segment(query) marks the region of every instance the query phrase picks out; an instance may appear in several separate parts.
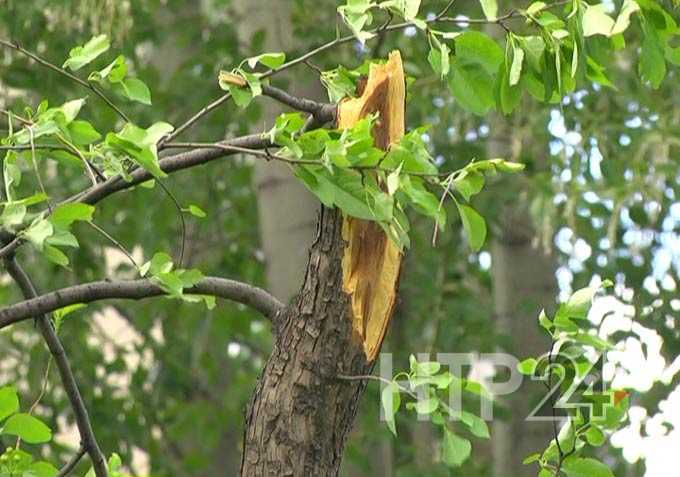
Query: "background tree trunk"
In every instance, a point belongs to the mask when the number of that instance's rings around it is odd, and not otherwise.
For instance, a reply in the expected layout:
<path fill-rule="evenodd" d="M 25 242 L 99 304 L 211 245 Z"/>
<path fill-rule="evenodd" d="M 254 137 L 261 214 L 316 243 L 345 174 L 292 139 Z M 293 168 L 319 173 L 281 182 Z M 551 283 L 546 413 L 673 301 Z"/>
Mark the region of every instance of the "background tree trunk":
<path fill-rule="evenodd" d="M 275 161 L 267 162 L 257 161 L 254 167 L 254 181 L 258 202 L 258 212 L 260 228 L 260 238 L 266 262 L 267 287 L 272 294 L 286 302 L 298 290 L 302 279 L 310 243 L 313 238 L 318 202 L 292 174 L 287 166 Z M 266 33 L 263 51 L 291 51 L 294 47 L 293 26 L 291 22 L 292 2 L 284 0 L 235 0 L 235 5 L 239 13 L 239 33 L 244 44 L 248 44 L 255 33 L 262 30 Z M 287 89 L 292 95 L 321 100 L 325 99 L 322 85 L 314 74 L 295 78 Z M 268 129 L 273 125 L 276 116 L 283 111 L 277 103 L 263 99 L 263 120 L 261 132 Z"/>
<path fill-rule="evenodd" d="M 542 308 L 554 303 L 556 293 L 555 266 L 554 257 L 547 255 L 534 242 L 535 232 L 529 216 L 528 205 L 516 187 L 516 198 L 512 204 L 502 209 L 499 228 L 491 244 L 493 301 L 498 332 L 508 339 L 503 351 L 512 353 L 520 360 L 530 356 L 538 356 L 548 351 L 549 341 L 537 324 L 538 314 Z M 551 422 L 525 421 L 535 405 L 533 394 L 544 389 L 526 381 L 521 388 L 505 399 L 501 399 L 501 405 L 510 411 L 506 419 L 497 416 L 493 423 L 491 444 L 493 459 L 494 477 L 514 477 L 535 476 L 535 468 L 521 464 L 522 460 L 530 454 L 542 450 L 553 437 Z M 521 138 L 513 137 L 508 123 L 499 120 L 493 123 L 492 134 L 487 147 L 488 157 L 509 157 L 518 154 L 517 147 Z M 541 150 L 535 144 L 532 150 Z"/>

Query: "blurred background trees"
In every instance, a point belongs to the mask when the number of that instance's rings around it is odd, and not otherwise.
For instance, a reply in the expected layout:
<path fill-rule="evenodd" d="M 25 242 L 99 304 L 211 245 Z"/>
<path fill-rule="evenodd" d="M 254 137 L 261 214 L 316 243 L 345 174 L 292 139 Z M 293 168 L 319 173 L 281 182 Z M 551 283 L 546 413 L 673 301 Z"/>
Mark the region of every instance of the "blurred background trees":
<path fill-rule="evenodd" d="M 597 58 L 607 68 L 605 80 L 577 91 L 550 109 L 527 100 L 510 116 L 479 117 L 459 106 L 427 64 L 428 42 L 412 40 L 415 28 L 366 44 L 372 56 L 400 48 L 407 72 L 418 78 L 408 89 L 407 124 L 432 123 L 425 136 L 432 153 L 450 171 L 474 158 L 501 157 L 526 163 L 525 174 L 496 180 L 493 193 L 475 204 L 489 221 L 491 239 L 480 253 L 470 254 L 460 233 L 445 233 L 432 248 L 430 225 L 415 218 L 412 245 L 402 276 L 402 295 L 384 351 L 393 352 L 396 363 L 406 363 L 410 352 L 490 352 L 499 348 L 525 355 L 547 347 L 530 333 L 538 310 L 598 277 L 613 279 L 620 303 L 635 306 L 637 340 L 627 341 L 631 383 L 649 392 L 643 399 L 631 398 L 636 411 L 631 429 L 602 451 L 619 475 L 644 476 L 642 458 L 651 435 L 662 443 L 672 439 L 668 414 L 658 413 L 680 399 L 667 397 L 678 386 L 679 355 L 677 282 L 680 263 L 677 139 L 680 116 L 677 70 L 670 70 L 658 89 L 644 88 L 637 76 L 636 39 L 614 56 Z M 153 475 L 231 475 L 239 467 L 243 411 L 271 344 L 267 321 L 246 309 L 231 304 L 211 311 L 167 301 L 102 306 L 74 313 L 62 332 L 103 448 L 119 450 L 125 463 Z M 60 64 L 70 48 L 101 32 L 110 35 L 115 48 L 133 60 L 134 73 L 152 87 L 153 108 L 134 106 L 134 115 L 146 126 L 159 117 L 176 124 L 219 95 L 217 73 L 258 52 L 268 50 L 304 51 L 335 36 L 337 3 L 326 0 L 227 1 L 1 0 L 0 33 Z M 315 201 L 294 180 L 270 167 L 261 171 L 249 157 L 225 165 L 218 162 L 169 177 L 165 184 L 185 203 L 194 203 L 211 212 L 207 219 L 186 218 L 186 265 L 214 275 L 233 276 L 269 287 L 280 298 L 287 299 L 296 291 L 314 228 Z M 398 442 L 383 426 L 377 426 L 378 388 L 371 384 L 345 458 L 346 476 L 448 476 L 450 471 L 439 462 L 434 438 L 421 423 L 404 421 Z M 102 223 L 113 224 L 108 231 L 135 253 L 163 250 L 173 255 L 178 251 L 183 225 L 173 203 L 154 191 L 139 188 L 101 206 Z M 546 439 L 516 417 L 526 402 L 501 402 L 491 442 L 458 472 L 462 475 L 523 475 L 519 459 Z M 55 105 L 70 97 L 73 85 L 5 49 L 0 52 L 0 108 L 21 111 L 23 105 L 35 107 L 40 90 Z M 16 382 L 26 402 L 32 402 L 41 386 L 49 354 L 29 323 L 0 335 L 0 382 Z M 76 277 L 127 276 L 120 254 L 107 246 L 82 246 L 71 259 L 73 274 L 37 262 L 27 249 L 21 255 L 43 289 L 73 284 Z M 228 103 L 188 133 L 192 140 L 205 141 L 267 129 L 275 112 L 263 103 L 243 111 Z M 367 51 L 352 42 L 274 81 L 313 98 L 323 94 L 316 69 L 360 66 Z M 74 444 L 68 407 L 54 375 L 38 410 L 63 432 L 51 448 L 58 456 Z M 92 100 L 85 114 L 94 125 L 115 121 L 110 111 Z M 454 5 L 455 15 L 483 16 L 476 1 Z M 18 300 L 17 291 L 4 280 L 0 283 L 0 303 Z M 434 15 L 447 2 L 429 1 L 421 9 Z M 479 379 L 492 379 L 482 362 L 472 370 Z M 62 188 L 76 187 L 77 180 L 63 181 Z M 0 129 L 8 127 L 3 114 Z"/>

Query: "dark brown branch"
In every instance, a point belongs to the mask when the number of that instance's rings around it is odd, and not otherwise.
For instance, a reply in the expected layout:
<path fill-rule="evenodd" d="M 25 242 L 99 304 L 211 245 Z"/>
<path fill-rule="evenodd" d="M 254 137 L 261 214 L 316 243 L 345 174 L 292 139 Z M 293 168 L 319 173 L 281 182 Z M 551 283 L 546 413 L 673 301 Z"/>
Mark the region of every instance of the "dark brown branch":
<path fill-rule="evenodd" d="M 285 91 L 270 85 L 262 85 L 262 93 L 295 110 L 312 114 L 319 122 L 324 123 L 334 121 L 337 108 L 336 104 L 322 103 L 308 99 L 294 96 Z"/>
<path fill-rule="evenodd" d="M 30 298 L 26 300 L 6 307 L 0 310 L 0 329 L 40 314 L 49 313 L 69 305 L 80 303 L 89 303 L 109 299 L 125 299 L 138 300 L 168 294 L 160 286 L 150 279 L 139 279 L 126 281 L 97 281 L 68 287 Z M 278 313 L 284 306 L 281 302 L 263 289 L 237 281 L 216 277 L 206 277 L 194 286 L 183 291 L 188 294 L 210 295 L 231 300 L 249 306 L 274 322 Z"/>
<path fill-rule="evenodd" d="M 152 174 L 141 168 L 136 168 L 130 175 L 130 180 L 126 181 L 120 176 L 113 177 L 102 183 L 88 189 L 81 194 L 66 200 L 70 202 L 79 202 L 94 204 L 113 193 L 130 188 L 153 178 Z M 239 152 L 213 148 L 205 148 L 166 157 L 159 160 L 159 166 L 164 172 L 169 173 L 204 164 L 216 159 Z M 273 146 L 269 139 L 260 134 L 252 134 L 222 142 L 225 146 L 233 146 L 250 149 L 262 149 Z"/>
<path fill-rule="evenodd" d="M 108 473 L 106 463 L 95 437 L 86 408 L 76 382 L 64 349 L 49 318 L 41 312 L 34 312 L 29 317 L 35 317 L 39 329 L 58 368 L 64 389 L 67 395 L 74 413 L 82 444 L 90 456 L 96 477 L 107 477 Z M 29 277 L 17 262 L 15 258 L 11 256 L 5 260 L 6 269 L 9 274 L 18 285 L 27 301 L 36 299 L 38 293 Z"/>
<path fill-rule="evenodd" d="M 75 82 L 81 86 L 88 89 L 100 98 L 126 122 L 130 122 L 130 120 L 123 111 L 118 108 L 105 94 L 92 84 L 80 78 L 60 67 L 44 59 L 32 52 L 21 47 L 18 43 L 2 39 L 0 39 L 0 45 L 13 49 L 29 57 L 38 63 L 57 72 Z"/>
<path fill-rule="evenodd" d="M 67 477 L 71 473 L 82 458 L 86 453 L 85 447 L 81 445 L 81 446 L 77 452 L 69 461 L 64 467 L 62 467 L 55 477 Z"/>
<path fill-rule="evenodd" d="M 116 192 L 130 188 L 154 178 L 146 169 L 138 168 L 130 173 L 130 182 L 119 176 L 112 177 L 64 201 L 65 203 L 72 202 L 81 202 L 93 205 Z M 244 151 L 235 149 L 229 150 L 218 147 L 203 148 L 159 159 L 159 166 L 164 172 L 169 173 L 208 163 L 216 159 Z M 238 148 L 255 149 L 262 149 L 272 146 L 271 142 L 261 134 L 253 134 L 226 141 L 221 144 Z M 24 241 L 20 236 L 6 236 L 0 237 L 5 244 L 0 250 L 0 258 L 10 257 Z"/>

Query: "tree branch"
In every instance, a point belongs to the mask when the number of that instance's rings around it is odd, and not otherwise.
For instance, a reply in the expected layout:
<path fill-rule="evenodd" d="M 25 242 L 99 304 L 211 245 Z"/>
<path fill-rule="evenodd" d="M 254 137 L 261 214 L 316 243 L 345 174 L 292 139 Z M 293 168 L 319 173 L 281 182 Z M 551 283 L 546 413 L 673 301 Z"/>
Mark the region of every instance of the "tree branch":
<path fill-rule="evenodd" d="M 62 68 L 44 59 L 32 52 L 23 48 L 17 43 L 2 39 L 0 39 L 0 45 L 13 49 L 27 56 L 42 65 L 57 72 L 75 82 L 81 86 L 90 90 L 100 98 L 125 121 L 130 123 L 130 120 L 123 111 L 118 108 L 107 96 L 92 84 L 78 77 Z"/>
<path fill-rule="evenodd" d="M 80 303 L 88 303 L 108 299 L 125 299 L 138 300 L 151 297 L 166 295 L 166 291 L 150 279 L 140 279 L 125 281 L 97 281 L 68 287 L 47 293 L 40 296 L 31 296 L 26 300 L 6 307 L 0 310 L 0 329 L 40 314 L 49 313 L 69 305 Z M 278 313 L 285 305 L 266 291 L 260 288 L 237 281 L 216 277 L 206 277 L 194 286 L 183 291 L 188 294 L 196 294 L 209 295 L 227 299 L 249 306 L 274 322 Z"/>
<path fill-rule="evenodd" d="M 54 359 L 60 374 L 63 386 L 69 400 L 74 413 L 82 444 L 90 456 L 96 477 L 107 477 L 108 473 L 105 460 L 97 442 L 89 418 L 88 413 L 77 385 L 64 349 L 49 318 L 40 312 L 36 312 L 29 315 L 36 318 L 37 325 Z M 34 286 L 29 277 L 17 262 L 15 258 L 11 256 L 5 260 L 6 270 L 20 288 L 24 296 L 29 301 L 33 299 L 38 295 Z"/>
<path fill-rule="evenodd" d="M 329 103 L 322 103 L 306 98 L 296 97 L 281 89 L 263 83 L 262 88 L 262 94 L 270 97 L 291 108 L 302 112 L 306 112 L 312 114 L 316 118 L 319 123 L 324 123 L 334 121 L 337 110 L 337 105 Z"/>
<path fill-rule="evenodd" d="M 164 172 L 169 173 L 204 164 L 219 158 L 241 152 L 245 149 L 263 149 L 274 145 L 261 134 L 252 134 L 225 141 L 221 143 L 225 147 L 211 147 L 194 150 L 166 157 L 159 160 L 159 166 Z M 127 189 L 154 178 L 152 174 L 139 166 L 129 174 L 129 181 L 124 180 L 121 176 L 112 177 L 77 194 L 67 199 L 62 203 L 81 202 L 93 205 L 105 198 L 119 191 Z M 0 259 L 7 257 L 14 253 L 23 242 L 21 237 L 5 233 L 0 236 L 0 241 L 5 243 L 0 250 Z M 230 145 L 238 149 L 227 150 Z"/>
<path fill-rule="evenodd" d="M 64 467 L 63 466 L 55 477 L 67 477 L 71 473 L 82 458 L 85 455 L 86 451 L 85 447 L 81 445 L 81 446 L 77 452 L 69 461 Z"/>

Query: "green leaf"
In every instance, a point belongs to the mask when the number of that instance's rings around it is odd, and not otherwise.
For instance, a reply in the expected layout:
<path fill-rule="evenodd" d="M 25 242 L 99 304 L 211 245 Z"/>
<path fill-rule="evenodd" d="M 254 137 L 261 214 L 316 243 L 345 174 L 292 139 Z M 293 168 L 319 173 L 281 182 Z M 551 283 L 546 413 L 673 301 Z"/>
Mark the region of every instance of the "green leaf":
<path fill-rule="evenodd" d="M 470 245 L 473 251 L 479 251 L 485 242 L 487 230 L 485 222 L 482 216 L 477 213 L 473 208 L 467 205 L 457 203 L 458 210 L 461 217 L 462 223 Z"/>
<path fill-rule="evenodd" d="M 49 442 L 52 437 L 51 429 L 36 417 L 23 413 L 18 414 L 14 414 L 7 419 L 2 429 L 2 434 L 14 435 L 20 438 L 27 443 L 34 444 Z"/>
<path fill-rule="evenodd" d="M 417 211 L 436 220 L 443 227 L 446 223 L 446 213 L 444 208 L 439 207 L 440 200 L 426 189 L 423 182 L 420 178 L 406 175 L 401 178 L 401 184 L 400 191 L 404 193 Z"/>
<path fill-rule="evenodd" d="M 86 304 L 82 303 L 76 303 L 61 308 L 53 312 L 53 316 L 55 328 L 58 332 L 62 324 L 65 317 L 75 311 L 86 307 Z"/>
<path fill-rule="evenodd" d="M 120 456 L 116 453 L 112 453 L 108 460 L 108 470 L 116 472 L 115 471 L 119 470 L 122 465 L 122 462 Z"/>
<path fill-rule="evenodd" d="M 40 461 L 30 464 L 26 471 L 22 477 L 53 477 L 57 475 L 59 471 L 51 463 Z"/>
<path fill-rule="evenodd" d="M 151 92 L 145 83 L 137 78 L 127 78 L 120 83 L 123 89 L 125 96 L 131 100 L 147 105 L 151 105 Z"/>
<path fill-rule="evenodd" d="M 455 54 L 451 62 L 451 74 L 449 82 L 449 86 L 457 102 L 464 108 L 478 115 L 484 115 L 494 107 L 494 81 L 500 65 L 503 61 L 503 52 L 499 45 L 487 35 L 478 32 L 470 31 L 457 36 L 455 40 Z"/>
<path fill-rule="evenodd" d="M 11 386 L 5 386 L 0 389 L 0 422 L 9 416 L 13 414 L 19 410 L 19 401 L 17 393 L 15 388 Z"/>
<path fill-rule="evenodd" d="M 151 275 L 157 275 L 162 273 L 166 273 L 170 272 L 173 268 L 173 264 L 172 259 L 169 255 L 163 252 L 156 252 L 152 258 L 149 263 L 148 269 Z"/>
<path fill-rule="evenodd" d="M 160 168 L 158 164 L 157 149 L 156 143 L 165 135 L 174 129 L 172 125 L 164 122 L 157 122 L 147 129 L 143 129 L 131 123 L 127 123 L 120 132 L 115 134 L 111 133 L 107 134 L 106 139 L 106 144 L 113 149 L 121 151 L 127 154 L 155 177 L 160 178 L 168 176 Z"/>
<path fill-rule="evenodd" d="M 523 465 L 527 465 L 538 461 L 541 457 L 541 453 L 535 453 L 526 457 L 523 461 Z"/>
<path fill-rule="evenodd" d="M 521 75 L 523 61 L 524 59 L 524 50 L 513 42 L 512 44 L 513 58 L 511 66 L 509 73 L 509 85 L 513 86 L 519 83 Z"/>
<path fill-rule="evenodd" d="M 272 69 L 275 69 L 282 65 L 285 62 L 286 56 L 284 53 L 281 52 L 277 53 L 266 53 L 246 59 L 250 69 L 254 68 L 259 63 Z"/>
<path fill-rule="evenodd" d="M 190 269 L 188 270 L 181 270 L 176 272 L 178 277 L 182 282 L 183 288 L 188 288 L 192 287 L 202 280 L 204 277 L 203 273 L 199 270 L 195 269 Z"/>
<path fill-rule="evenodd" d="M 153 279 L 158 283 L 160 287 L 164 289 L 170 296 L 175 297 L 181 297 L 183 291 L 184 285 L 180 277 L 174 272 L 161 272 L 153 275 Z"/>
<path fill-rule="evenodd" d="M 559 313 L 569 318 L 581 319 L 585 319 L 591 306 L 593 298 L 599 287 L 586 287 L 576 291 L 571 295 L 566 303 L 560 308 Z"/>
<path fill-rule="evenodd" d="M 85 98 L 80 98 L 82 99 L 72 100 L 67 102 L 58 108 L 55 108 L 51 111 L 63 113 L 66 123 L 70 123 L 76 118 L 85 102 Z"/>
<path fill-rule="evenodd" d="M 26 205 L 21 203 L 15 202 L 6 203 L 3 209 L 2 215 L 0 217 L 0 222 L 3 226 L 7 228 L 11 228 L 22 223 L 26 215 L 27 209 Z"/>
<path fill-rule="evenodd" d="M 442 365 L 438 362 L 435 361 L 431 362 L 418 362 L 415 369 L 415 374 L 418 376 L 431 376 L 436 374 L 440 369 Z"/>
<path fill-rule="evenodd" d="M 569 457 L 564 460 L 562 468 L 568 477 L 614 477 L 613 473 L 609 468 L 609 467 L 597 460 L 590 458 Z"/>
<path fill-rule="evenodd" d="M 486 18 L 491 21 L 496 20 L 498 11 L 498 6 L 496 0 L 479 0 L 483 11 Z"/>
<path fill-rule="evenodd" d="M 517 369 L 521 374 L 529 376 L 533 375 L 536 369 L 538 363 L 536 359 L 532 358 L 528 358 L 517 364 Z"/>
<path fill-rule="evenodd" d="M 69 259 L 62 251 L 55 247 L 51 245 L 45 244 L 42 253 L 48 260 L 58 265 L 63 267 L 67 267 L 69 263 Z"/>
<path fill-rule="evenodd" d="M 597 35 L 611 36 L 611 33 L 615 25 L 615 21 L 605 13 L 605 4 L 596 4 L 598 5 L 587 6 L 583 15 L 582 24 L 584 37 L 587 37 Z"/>
<path fill-rule="evenodd" d="M 621 10 L 610 33 L 611 36 L 623 33 L 629 27 L 630 23 L 630 18 L 632 14 L 640 10 L 638 3 L 634 0 L 624 0 Z"/>
<path fill-rule="evenodd" d="M 188 212 L 194 216 L 199 218 L 203 218 L 207 217 L 207 215 L 205 211 L 198 206 L 193 204 L 190 204 L 188 208 L 183 208 L 182 211 Z"/>
<path fill-rule="evenodd" d="M 388 0 L 380 3 L 380 8 L 389 8 L 405 19 L 413 21 L 416 17 L 420 8 L 421 0 Z M 422 29 L 422 25 L 418 24 L 421 22 L 416 22 L 416 26 Z"/>
<path fill-rule="evenodd" d="M 453 185 L 458 192 L 464 197 L 466 201 L 469 201 L 472 196 L 480 192 L 483 188 L 485 180 L 483 175 L 481 173 L 474 171 L 464 171 L 453 181 Z"/>
<path fill-rule="evenodd" d="M 375 36 L 368 32 L 364 31 L 364 28 L 370 25 L 372 21 L 372 17 L 370 9 L 376 5 L 372 1 L 366 0 L 347 0 L 347 4 L 336 8 L 339 14 L 352 33 L 359 41 L 362 45 L 367 40 Z"/>
<path fill-rule="evenodd" d="M 229 91 L 235 103 L 238 107 L 243 108 L 247 107 L 250 103 L 253 97 L 250 88 L 245 88 L 231 84 L 229 84 L 226 89 Z"/>
<path fill-rule="evenodd" d="M 102 82 L 102 80 L 106 80 L 110 83 L 119 83 L 124 79 L 127 74 L 127 67 L 124 55 L 119 55 L 114 61 L 100 71 L 94 71 L 88 76 L 88 80 Z"/>
<path fill-rule="evenodd" d="M 460 106 L 464 109 L 480 116 L 487 114 L 494 107 L 493 84 L 493 80 L 492 76 L 487 74 L 479 65 L 469 64 L 463 64 L 454 57 L 451 63 L 451 75 L 449 81 L 449 86 L 454 97 Z"/>
<path fill-rule="evenodd" d="M 644 29 L 644 36 L 641 47 L 639 65 L 639 73 L 642 78 L 650 82 L 653 88 L 658 88 L 666 75 L 666 68 L 664 52 L 664 48 L 657 32 L 652 25 Z"/>
<path fill-rule="evenodd" d="M 68 125 L 68 130 L 73 142 L 79 145 L 88 145 L 98 140 L 102 137 L 89 122 L 80 120 L 75 120 Z"/>
<path fill-rule="evenodd" d="M 578 333 L 578 334 L 569 336 L 569 338 L 584 345 L 591 346 L 598 350 L 603 351 L 610 350 L 614 348 L 612 344 L 605 340 L 597 336 L 586 333 Z"/>
<path fill-rule="evenodd" d="M 61 205 L 54 209 L 53 212 L 49 218 L 49 221 L 57 228 L 68 228 L 74 221 L 91 221 L 95 208 L 94 206 L 88 204 L 78 203 L 70 203 Z"/>
<path fill-rule="evenodd" d="M 595 425 L 596 424 L 591 423 L 591 427 L 585 432 L 586 439 L 590 445 L 595 446 L 599 446 L 603 445 L 606 440 L 606 436 L 605 435 L 600 428 Z"/>
<path fill-rule="evenodd" d="M 539 71 L 541 70 L 541 62 L 545 49 L 545 43 L 542 37 L 538 36 L 514 36 L 515 39 L 524 51 L 528 63 L 534 70 Z"/>
<path fill-rule="evenodd" d="M 458 467 L 464 463 L 469 458 L 471 451 L 471 445 L 470 441 L 455 434 L 446 427 L 444 427 L 444 437 L 442 445 L 442 458 L 445 464 L 451 467 Z"/>
<path fill-rule="evenodd" d="M 432 397 L 425 399 L 419 399 L 415 404 L 415 409 L 418 414 L 423 415 L 427 415 L 433 413 L 439 406 L 439 402 L 437 398 Z"/>
<path fill-rule="evenodd" d="M 442 79 L 446 77 L 450 70 L 450 60 L 449 56 L 451 51 L 449 47 L 444 43 L 437 40 L 435 36 L 431 35 L 432 41 L 428 56 L 428 60 L 435 73 L 439 74 Z"/>
<path fill-rule="evenodd" d="M 52 235 L 54 231 L 52 223 L 44 219 L 40 219 L 33 222 L 27 229 L 22 232 L 22 235 L 34 245 L 37 249 L 42 251 L 45 240 Z"/>
<path fill-rule="evenodd" d="M 68 58 L 63 65 L 64 68 L 69 68 L 74 71 L 76 71 L 94 60 L 109 49 L 110 43 L 106 35 L 100 35 L 92 38 L 86 43 L 84 45 L 73 48 L 70 52 Z"/>
<path fill-rule="evenodd" d="M 395 436 L 397 435 L 394 417 L 400 406 L 401 400 L 399 389 L 396 383 L 390 381 L 381 392 L 381 401 L 384 414 L 387 425 L 390 430 Z"/>
<path fill-rule="evenodd" d="M 463 411 L 461 413 L 461 419 L 463 423 L 467 426 L 472 434 L 479 438 L 486 439 L 490 438 L 489 428 L 485 421 L 481 418 L 469 412 Z"/>
<path fill-rule="evenodd" d="M 511 113 L 518 105 L 521 99 L 521 87 L 518 85 L 511 86 L 509 78 L 509 67 L 505 62 L 500 65 L 498 75 L 495 82 L 495 91 L 496 101 L 503 113 L 507 115 Z"/>
<path fill-rule="evenodd" d="M 549 332 L 550 332 L 553 326 L 554 326 L 552 322 L 548 317 L 544 309 L 542 309 L 539 315 L 538 321 L 539 320 L 540 325 Z"/>

